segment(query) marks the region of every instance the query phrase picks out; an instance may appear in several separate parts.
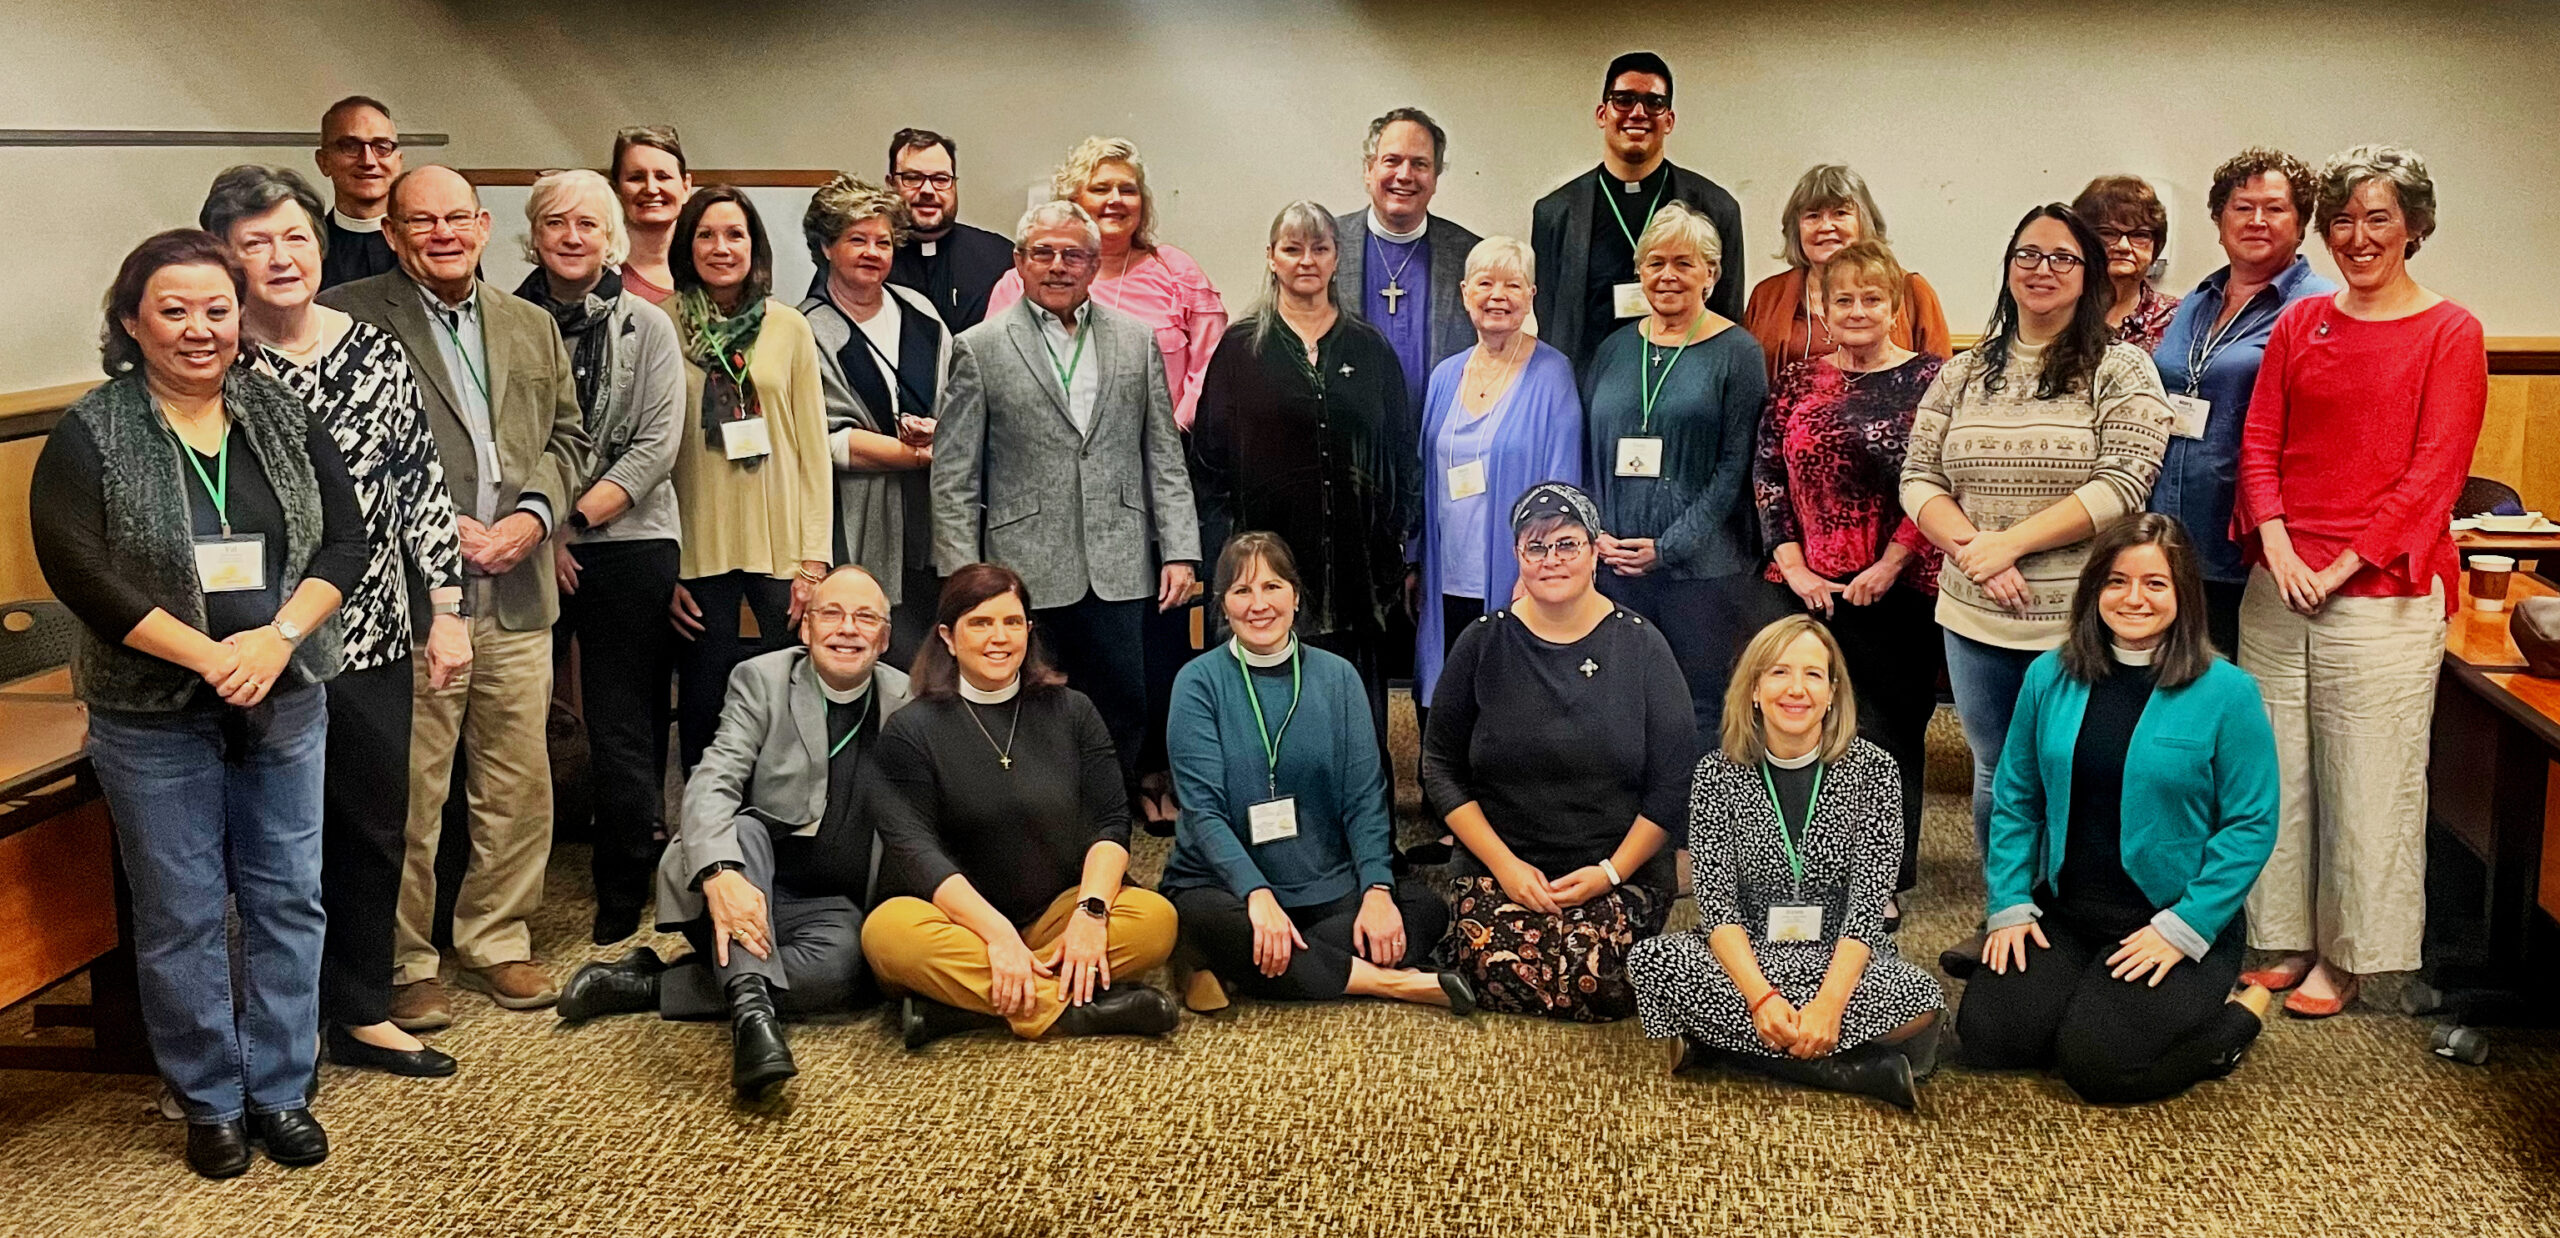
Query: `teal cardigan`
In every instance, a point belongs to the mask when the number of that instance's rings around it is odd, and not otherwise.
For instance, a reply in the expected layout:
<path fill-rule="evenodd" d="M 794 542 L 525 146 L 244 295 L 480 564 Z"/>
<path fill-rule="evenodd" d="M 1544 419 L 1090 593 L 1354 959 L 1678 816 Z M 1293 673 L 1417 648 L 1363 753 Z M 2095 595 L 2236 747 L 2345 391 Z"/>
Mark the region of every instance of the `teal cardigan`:
<path fill-rule="evenodd" d="M 2272 850 L 2278 829 L 2279 776 L 2272 728 L 2254 678 L 2218 657 L 2204 675 L 2180 688 L 2155 690 L 2135 728 L 2126 757 L 2122 811 L 2122 857 L 2125 873 L 2161 910 L 2151 924 L 2191 959 L 2202 958 L 2239 909 Z M 2057 881 L 2065 852 L 2075 748 L 2090 688 L 2063 671 L 2058 650 L 2038 656 L 2027 671 L 1998 770 L 1985 865 L 1989 930 L 2012 927 L 2042 916 L 2030 891 Z"/>

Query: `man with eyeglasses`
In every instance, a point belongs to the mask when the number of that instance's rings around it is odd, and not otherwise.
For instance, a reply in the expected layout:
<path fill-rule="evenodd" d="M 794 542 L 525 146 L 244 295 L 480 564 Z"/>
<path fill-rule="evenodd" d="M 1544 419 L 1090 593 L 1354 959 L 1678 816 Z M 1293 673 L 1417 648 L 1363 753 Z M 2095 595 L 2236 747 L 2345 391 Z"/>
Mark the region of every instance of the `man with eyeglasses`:
<path fill-rule="evenodd" d="M 1017 226 L 1014 254 L 1025 296 L 956 339 L 937 428 L 931 480 L 936 567 L 946 577 L 974 561 L 998 562 L 1023 576 L 1031 596 L 1035 633 L 1075 688 L 1089 696 L 1110 732 L 1130 785 L 1146 724 L 1144 608 L 1167 611 L 1187 600 L 1201 555 L 1194 500 L 1161 352 L 1146 325 L 1091 301 L 1101 239 L 1093 218 L 1072 202 L 1057 199 L 1030 209 Z"/>
<path fill-rule="evenodd" d="M 613 963 L 587 964 L 565 985 L 556 1011 L 563 1020 L 653 1011 L 668 1019 L 730 1019 L 733 1031 L 733 1087 L 749 1101 L 797 1073 L 779 1020 L 853 1008 L 873 993 L 859 944 L 863 918 L 873 903 L 882 849 L 864 808 L 876 771 L 872 748 L 889 717 L 912 700 L 907 675 L 879 662 L 891 639 L 890 606 L 879 584 L 858 565 L 837 566 L 816 588 L 799 624 L 800 644 L 748 659 L 732 671 L 718 730 L 685 786 L 680 823 L 657 873 L 657 925 L 686 935 L 694 951 L 671 966 L 646 946 Z"/>
<path fill-rule="evenodd" d="M 1547 194 L 1534 207 L 1532 237 L 1538 277 L 1534 308 L 1541 338 L 1573 360 L 1577 376 L 1585 373 L 1602 340 L 1648 311 L 1635 271 L 1635 243 L 1663 201 L 1683 201 L 1713 223 L 1728 255 L 1739 255 L 1742 221 L 1737 201 L 1711 179 L 1667 161 L 1663 148 L 1676 123 L 1671 70 L 1658 54 L 1641 51 L 1622 54 L 1610 63 L 1593 117 L 1605 140 L 1602 164 Z M 1708 310 L 1739 323 L 1746 307 L 1743 262 L 1727 261 L 1705 301 Z"/>
<path fill-rule="evenodd" d="M 1370 123 L 1364 153 L 1364 177 L 1370 206 L 1335 218 L 1338 264 L 1333 281 L 1337 303 L 1381 329 L 1401 362 L 1412 408 L 1419 414 L 1433 368 L 1443 359 L 1473 346 L 1478 340 L 1459 293 L 1466 258 L 1480 239 L 1474 232 L 1429 212 L 1446 159 L 1446 132 L 1420 108 L 1396 107 Z"/>
<path fill-rule="evenodd" d="M 431 934 L 436 898 L 436 858 L 457 750 L 465 757 L 472 853 L 455 902 L 452 938 L 464 982 L 510 1010 L 548 1006 L 557 991 L 534 958 L 526 917 L 539 906 L 554 822 L 546 727 L 552 686 L 551 631 L 559 610 L 551 554 L 544 547 L 562 512 L 570 526 L 584 528 L 573 506 L 591 459 L 571 359 L 548 311 L 479 281 L 475 270 L 489 238 L 490 220 L 471 185 L 452 168 L 429 164 L 394 178 L 386 194 L 386 226 L 400 269 L 326 290 L 319 300 L 394 335 L 406 352 L 458 516 L 466 585 L 459 609 L 470 627 L 474 665 L 452 684 L 437 688 L 420 669 L 413 704 L 405 870 L 398 908 L 392 1021 L 406 1031 L 436 1030 L 453 1020 Z"/>
<path fill-rule="evenodd" d="M 956 142 L 929 129 L 905 128 L 893 135 L 889 152 L 889 182 L 907 204 L 911 238 L 896 250 L 888 280 L 924 294 L 954 334 L 976 326 L 985 318 L 989 293 L 1013 264 L 1012 246 L 1001 235 L 957 221 Z"/>
<path fill-rule="evenodd" d="M 324 289 L 398 270 L 398 262 L 382 230 L 390 185 L 404 170 L 397 131 L 385 104 L 372 98 L 355 94 L 332 104 L 321 120 L 321 144 L 314 153 L 316 167 L 335 187 L 333 206 L 325 223 L 321 284 Z"/>

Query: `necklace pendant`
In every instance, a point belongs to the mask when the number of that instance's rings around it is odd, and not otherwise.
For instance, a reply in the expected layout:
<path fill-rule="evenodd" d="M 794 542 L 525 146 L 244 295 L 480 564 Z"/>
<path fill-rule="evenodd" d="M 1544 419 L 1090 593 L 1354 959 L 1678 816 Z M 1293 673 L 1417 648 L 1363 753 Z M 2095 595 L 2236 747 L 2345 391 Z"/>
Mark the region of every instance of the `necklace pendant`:
<path fill-rule="evenodd" d="M 1011 765 L 1011 759 L 1009 755 L 1001 755 L 1000 753 L 999 758 L 1000 767 L 1008 772 Z"/>
<path fill-rule="evenodd" d="M 1380 294 L 1386 305 L 1388 313 L 1392 316 L 1399 313 L 1401 299 L 1406 295 L 1406 290 L 1402 289 L 1397 280 L 1391 278 Z"/>
<path fill-rule="evenodd" d="M 1599 668 L 1598 664 L 1586 657 L 1577 669 L 1583 674 L 1586 679 L 1590 679 Z"/>

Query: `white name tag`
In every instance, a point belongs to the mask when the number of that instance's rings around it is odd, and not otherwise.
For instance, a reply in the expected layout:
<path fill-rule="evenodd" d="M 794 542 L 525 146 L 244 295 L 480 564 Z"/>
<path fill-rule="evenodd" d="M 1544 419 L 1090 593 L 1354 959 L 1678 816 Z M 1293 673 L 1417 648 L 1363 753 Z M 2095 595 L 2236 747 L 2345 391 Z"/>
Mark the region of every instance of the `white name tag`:
<path fill-rule="evenodd" d="M 1824 909 L 1818 905 L 1774 905 L 1769 908 L 1766 940 L 1773 942 L 1815 942 L 1821 940 Z"/>
<path fill-rule="evenodd" d="M 760 458 L 771 454 L 771 444 L 767 419 L 759 417 L 721 423 L 724 451 L 726 458 L 733 461 Z"/>
<path fill-rule="evenodd" d="M 1462 500 L 1485 493 L 1487 489 L 1485 463 L 1480 459 L 1451 466 L 1446 472 L 1448 498 L 1452 501 Z"/>
<path fill-rule="evenodd" d="M 2190 439 L 2203 439 L 2212 411 L 2211 401 L 2175 394 L 2166 396 L 2173 415 L 2171 429 L 2175 436 Z"/>
<path fill-rule="evenodd" d="M 1649 307 L 1640 283 L 1631 281 L 1613 285 L 1613 298 L 1615 314 L 1618 318 L 1638 317 L 1647 314 Z"/>
<path fill-rule="evenodd" d="M 1294 796 L 1286 796 L 1252 805 L 1249 809 L 1250 834 L 1252 843 L 1257 846 L 1296 837 L 1298 830 Z"/>
<path fill-rule="evenodd" d="M 260 590 L 266 587 L 263 535 L 238 535 L 227 537 L 195 538 L 193 549 L 202 592 L 206 594 Z"/>
<path fill-rule="evenodd" d="M 1617 439 L 1616 476 L 1627 477 L 1658 478 L 1662 475 L 1663 439 L 1656 437 L 1630 437 Z"/>

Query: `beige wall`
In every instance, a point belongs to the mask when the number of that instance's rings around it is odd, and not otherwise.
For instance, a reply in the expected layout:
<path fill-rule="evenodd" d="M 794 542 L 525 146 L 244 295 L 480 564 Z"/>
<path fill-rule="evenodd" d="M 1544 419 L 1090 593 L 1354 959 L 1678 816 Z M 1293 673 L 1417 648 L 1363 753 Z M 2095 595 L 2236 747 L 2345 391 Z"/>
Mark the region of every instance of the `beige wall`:
<path fill-rule="evenodd" d="M 1486 233 L 1525 231 L 1531 201 L 1597 159 L 1589 112 L 1607 56 L 1634 45 L 1663 50 L 1681 76 L 1673 157 L 1724 182 L 1742 201 L 1750 234 L 1729 247 L 1755 279 L 1775 269 L 1775 209 L 1804 165 L 1834 158 L 1858 166 L 1875 185 L 1905 259 L 1940 286 L 1958 331 L 1980 323 L 1998 278 L 1992 256 L 2021 210 L 2111 170 L 2148 175 L 2174 200 L 2171 284 L 2189 286 L 2219 262 L 2200 208 L 2210 166 L 2245 143 L 2272 142 L 2314 158 L 2358 140 L 2403 140 L 2432 158 L 2446 226 L 2416 265 L 2422 279 L 2478 310 L 2494 335 L 2560 334 L 2560 162 L 2550 141 L 2560 4 L 2377 3 L 2354 11 L 2307 3 L 1981 6 L 1948 4 L 1181 4 L 1143 0 L 1084 4 L 360 4 L 0 0 L 0 125 L 299 129 L 336 95 L 359 90 L 389 99 L 409 128 L 453 132 L 444 160 L 496 167 L 598 162 L 617 123 L 673 121 L 702 165 L 878 168 L 887 132 L 910 122 L 946 129 L 963 143 L 964 214 L 1003 230 L 1064 147 L 1092 131 L 1127 135 L 1147 152 L 1168 239 L 1196 254 L 1240 311 L 1253 299 L 1263 228 L 1281 201 L 1307 195 L 1344 210 L 1358 204 L 1357 149 L 1365 119 L 1396 103 L 1428 107 L 1454 135 L 1440 211 Z M 124 248 L 153 228 L 188 222 L 213 171 L 245 158 L 309 165 L 302 150 L 0 151 L 0 233 L 14 240 L 0 275 L 0 391 L 90 374 L 97 298 Z M 514 225 L 504 219 L 490 274 L 512 279 Z"/>

